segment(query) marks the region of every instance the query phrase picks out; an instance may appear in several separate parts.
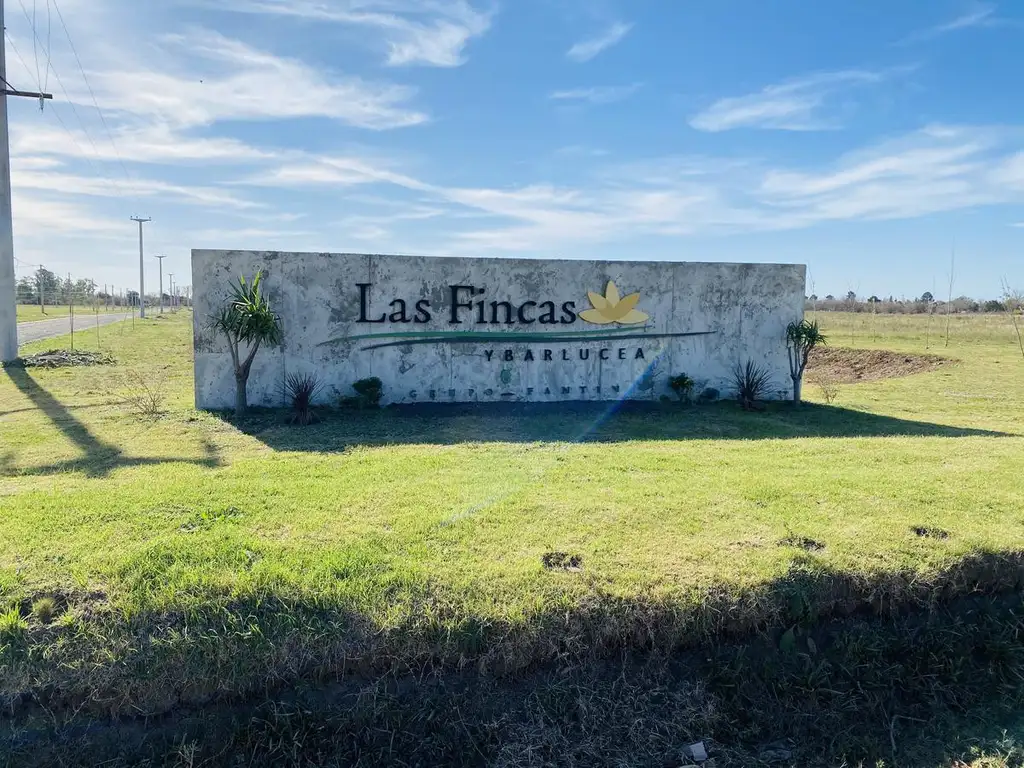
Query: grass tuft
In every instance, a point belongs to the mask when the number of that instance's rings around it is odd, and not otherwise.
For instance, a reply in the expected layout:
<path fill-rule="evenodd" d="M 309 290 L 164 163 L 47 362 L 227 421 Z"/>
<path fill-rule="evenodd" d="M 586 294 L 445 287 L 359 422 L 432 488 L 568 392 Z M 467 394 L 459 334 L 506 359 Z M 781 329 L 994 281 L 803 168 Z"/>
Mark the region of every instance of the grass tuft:
<path fill-rule="evenodd" d="M 32 604 L 32 614 L 37 620 L 43 624 L 49 624 L 53 619 L 57 611 L 57 605 L 55 599 L 49 595 L 35 600 Z"/>

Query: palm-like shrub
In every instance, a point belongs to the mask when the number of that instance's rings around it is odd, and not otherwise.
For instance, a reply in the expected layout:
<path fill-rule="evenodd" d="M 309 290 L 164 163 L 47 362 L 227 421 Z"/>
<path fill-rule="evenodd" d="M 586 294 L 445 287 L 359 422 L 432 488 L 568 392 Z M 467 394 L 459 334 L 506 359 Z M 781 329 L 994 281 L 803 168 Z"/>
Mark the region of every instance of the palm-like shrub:
<path fill-rule="evenodd" d="M 285 385 L 286 393 L 291 402 L 291 422 L 303 426 L 309 425 L 318 418 L 312 409 L 312 402 L 322 388 L 322 384 L 317 374 L 305 374 L 293 373 L 286 377 Z"/>
<path fill-rule="evenodd" d="M 749 359 L 745 365 L 738 364 L 734 370 L 733 375 L 737 398 L 744 410 L 756 410 L 758 402 L 765 400 L 771 390 L 772 384 L 771 372 L 767 368 Z"/>
<path fill-rule="evenodd" d="M 259 269 L 250 282 L 242 275 L 232 289 L 232 295 L 226 304 L 211 320 L 211 329 L 226 336 L 232 360 L 236 385 L 236 400 L 235 411 L 237 416 L 244 416 L 247 410 L 247 383 L 253 361 L 261 346 L 275 346 L 281 343 L 283 335 L 280 320 L 271 308 L 268 299 L 263 295 L 261 286 L 263 274 Z M 242 358 L 242 352 L 247 346 L 247 353 Z"/>
<path fill-rule="evenodd" d="M 811 351 L 817 346 L 826 344 L 827 340 L 816 322 L 803 321 L 790 323 L 787 327 L 786 335 L 791 377 L 793 384 L 793 402 L 798 404 L 801 400 L 803 377 Z"/>

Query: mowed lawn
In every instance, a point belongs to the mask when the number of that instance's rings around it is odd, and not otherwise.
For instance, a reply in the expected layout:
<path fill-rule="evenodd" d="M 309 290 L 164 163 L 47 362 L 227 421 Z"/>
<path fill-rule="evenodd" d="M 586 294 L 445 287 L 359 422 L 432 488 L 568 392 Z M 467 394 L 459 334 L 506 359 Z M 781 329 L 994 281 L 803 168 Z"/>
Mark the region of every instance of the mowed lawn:
<path fill-rule="evenodd" d="M 939 318 L 818 315 L 835 345 L 945 354 L 959 362 L 916 376 L 843 386 L 831 407 L 807 384 L 808 405 L 745 414 L 732 402 L 696 407 L 663 406 L 639 411 L 586 406 L 535 414 L 332 413 L 311 428 L 289 426 L 280 414 L 258 414 L 243 424 L 192 409 L 191 314 L 183 312 L 105 332 L 100 340 L 117 365 L 55 370 L 8 368 L 0 373 L 0 700 L 42 690 L 119 711 L 158 712 L 175 703 L 333 673 L 345 667 L 422 661 L 514 669 L 570 649 L 691 642 L 724 629 L 759 625 L 790 609 L 795 575 L 801 575 L 808 610 L 826 612 L 844 601 L 898 599 L 950 584 L 963 559 L 1024 553 L 1024 362 L 1007 316 L 954 317 L 947 348 Z M 165 413 L 156 419 L 137 414 L 123 402 L 142 382 L 165 395 Z M 23 351 L 61 346 L 55 339 Z M 84 333 L 75 345 L 95 345 Z"/>
<path fill-rule="evenodd" d="M 17 322 L 32 322 L 67 317 L 70 313 L 70 307 L 66 305 L 46 305 L 44 314 L 43 308 L 36 304 L 17 304 Z M 107 308 L 101 303 L 94 306 L 74 306 L 75 317 L 93 315 L 98 311 L 102 313 L 106 311 L 114 312 L 121 311 L 129 311 L 131 308 L 118 308 L 111 306 Z"/>

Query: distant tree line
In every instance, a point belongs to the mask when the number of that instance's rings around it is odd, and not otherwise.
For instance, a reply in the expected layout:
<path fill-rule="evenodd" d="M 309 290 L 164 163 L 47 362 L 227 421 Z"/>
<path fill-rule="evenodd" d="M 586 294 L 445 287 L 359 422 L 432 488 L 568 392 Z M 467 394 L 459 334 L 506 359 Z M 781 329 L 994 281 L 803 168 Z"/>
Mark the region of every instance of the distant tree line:
<path fill-rule="evenodd" d="M 859 297 L 854 291 L 850 291 L 844 296 L 838 297 L 831 294 L 821 297 L 813 295 L 806 297 L 806 305 L 809 310 L 899 314 L 946 314 L 947 308 L 953 313 L 993 313 L 1006 312 L 1008 308 L 1007 299 L 978 300 L 965 296 L 956 297 L 950 302 L 935 299 L 932 293 L 927 291 L 920 296 L 912 299 L 879 296 Z"/>
<path fill-rule="evenodd" d="M 77 303 L 91 303 L 94 298 L 100 298 L 97 294 L 97 284 L 91 279 L 60 278 L 54 273 L 44 268 L 39 268 L 30 276 L 21 277 L 16 284 L 17 303 L 30 304 L 59 305 L 69 303 L 72 299 Z"/>
<path fill-rule="evenodd" d="M 28 304 L 50 306 L 66 305 L 72 303 L 79 305 L 103 304 L 113 306 L 139 306 L 139 291 L 129 290 L 122 293 L 102 291 L 94 280 L 86 278 L 82 279 L 62 278 L 44 268 L 39 268 L 31 275 L 20 278 L 16 285 L 16 296 L 18 304 Z M 147 305 L 159 305 L 159 295 L 155 293 L 146 296 Z M 187 306 L 190 301 L 179 293 L 175 302 L 180 306 Z M 172 295 L 164 291 L 163 298 L 165 306 L 171 306 Z"/>

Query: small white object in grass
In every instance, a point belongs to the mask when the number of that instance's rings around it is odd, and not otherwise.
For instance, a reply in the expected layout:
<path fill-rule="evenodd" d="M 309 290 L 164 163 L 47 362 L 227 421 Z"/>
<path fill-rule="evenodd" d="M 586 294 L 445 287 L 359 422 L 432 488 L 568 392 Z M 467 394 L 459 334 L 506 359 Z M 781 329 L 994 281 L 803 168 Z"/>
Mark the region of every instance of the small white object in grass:
<path fill-rule="evenodd" d="M 708 755 L 703 741 L 691 745 L 685 748 L 684 753 L 691 757 L 694 760 L 698 762 L 703 762 L 708 760 Z"/>

